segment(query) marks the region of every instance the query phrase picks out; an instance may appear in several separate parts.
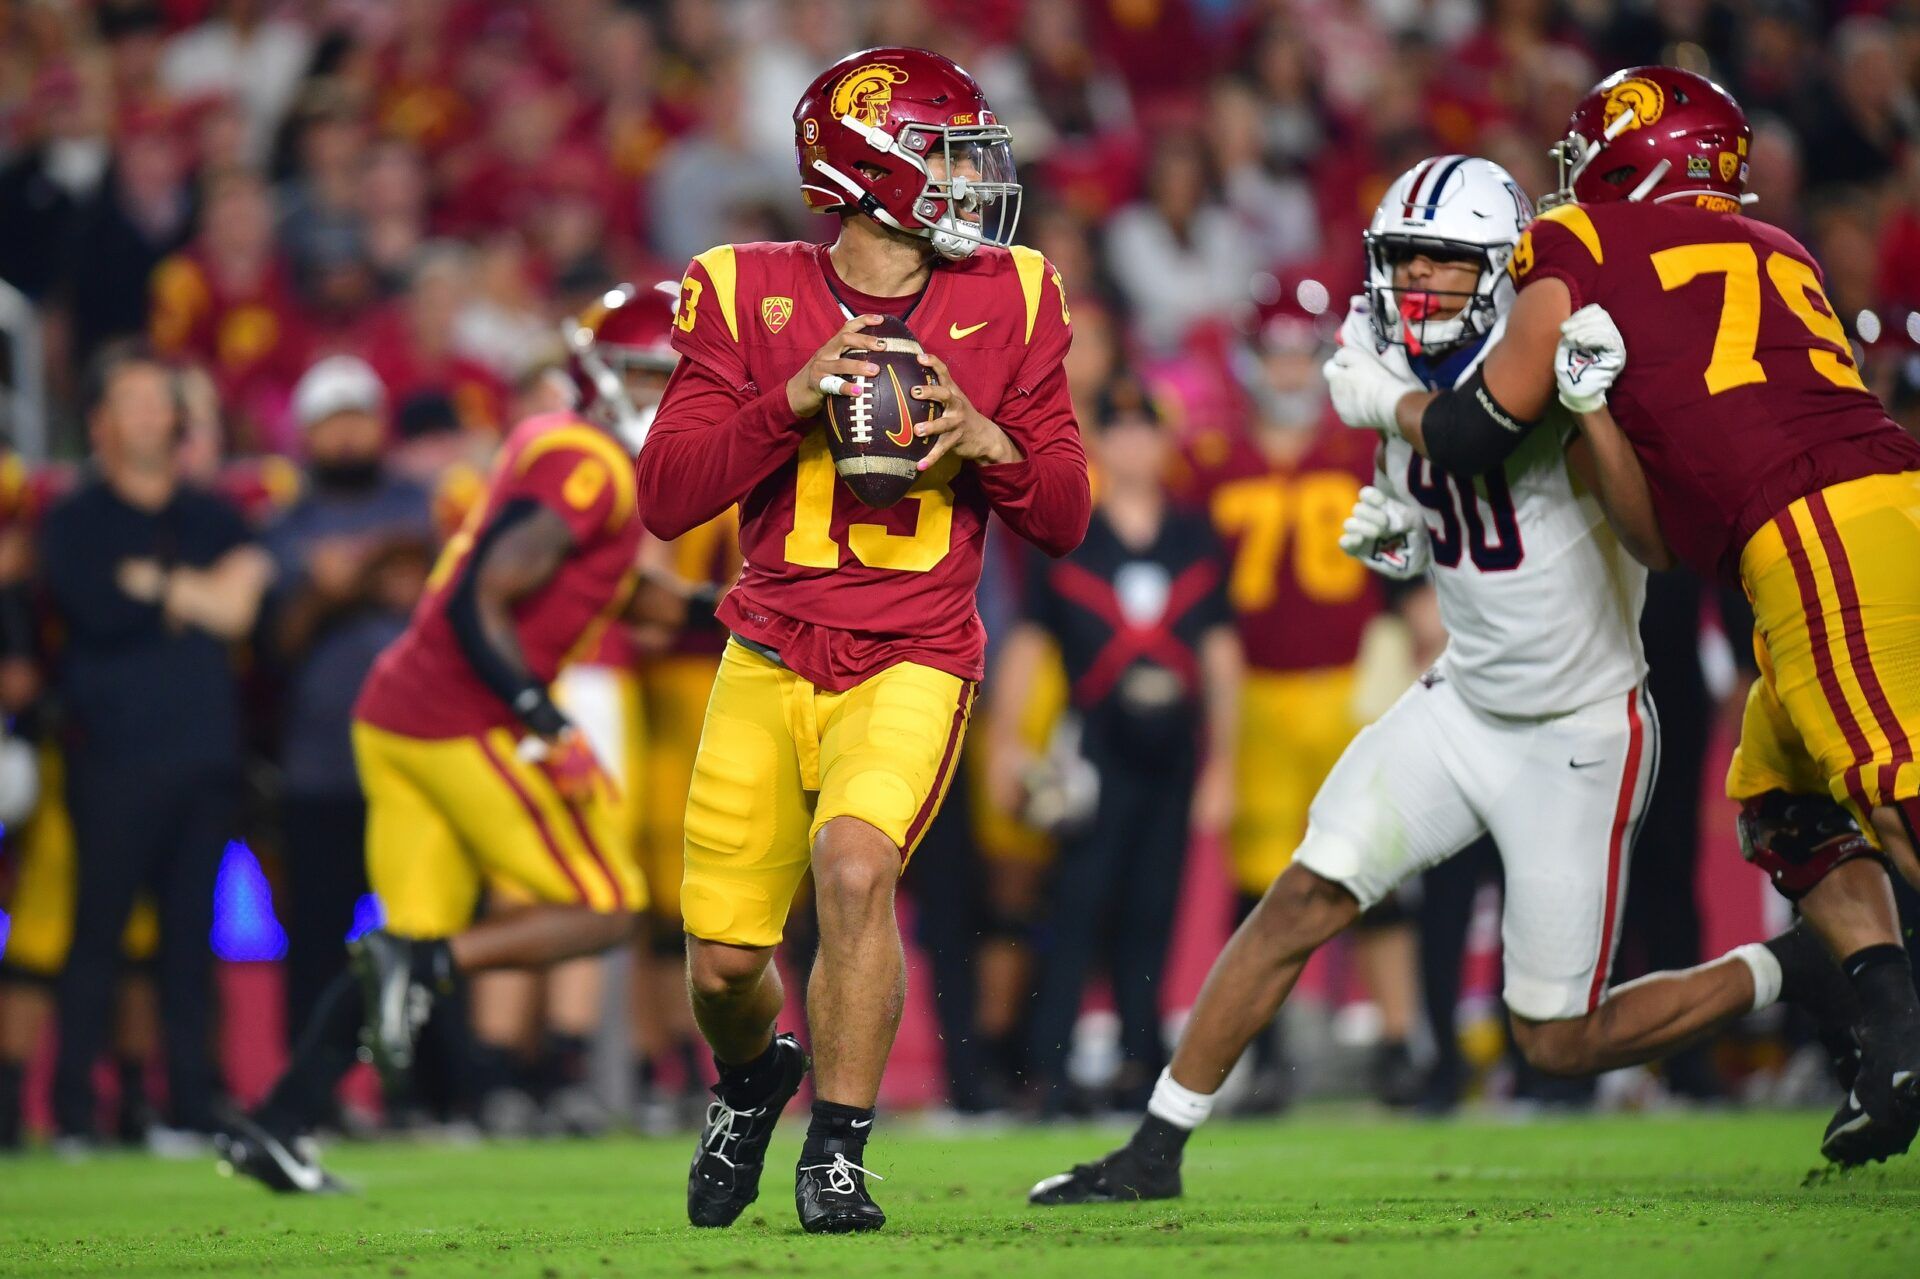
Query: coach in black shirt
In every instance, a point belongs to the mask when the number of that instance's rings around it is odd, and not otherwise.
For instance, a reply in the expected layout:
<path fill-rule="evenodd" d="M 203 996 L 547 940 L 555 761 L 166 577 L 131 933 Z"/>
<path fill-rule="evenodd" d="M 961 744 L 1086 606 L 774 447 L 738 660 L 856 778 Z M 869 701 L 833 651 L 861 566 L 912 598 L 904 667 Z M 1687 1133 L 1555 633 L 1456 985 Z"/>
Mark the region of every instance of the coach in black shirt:
<path fill-rule="evenodd" d="M 993 687 L 994 759 L 1002 803 L 1021 788 L 1002 771 L 1023 769 L 1017 726 L 1049 636 L 1060 652 L 1081 734 L 1080 750 L 1099 778 L 1097 805 L 1085 829 L 1061 840 L 1048 899 L 1033 1021 L 1033 1066 L 1049 1112 L 1066 1107 L 1065 1065 L 1090 968 L 1104 960 L 1121 1021 L 1122 1070 L 1115 1102 L 1127 1110 L 1144 1103 L 1166 1056 L 1160 1030 L 1160 990 L 1187 848 L 1193 831 L 1219 832 L 1230 818 L 1241 655 L 1226 591 L 1225 555 L 1204 515 L 1170 508 L 1163 479 L 1172 443 L 1139 384 L 1123 378 L 1101 395 L 1089 451 L 1096 466 L 1098 500 L 1085 541 L 1057 562 L 1035 556 L 1027 568 L 1024 617 L 1006 643 Z"/>
<path fill-rule="evenodd" d="M 210 1056 L 212 962 L 209 941 L 215 876 L 224 845 L 233 833 L 240 763 L 238 691 L 227 646 L 250 631 L 271 565 L 231 506 L 182 482 L 176 458 L 180 413 L 172 371 L 140 348 L 109 348 L 87 381 L 87 414 L 96 470 L 49 514 L 44 528 L 42 572 L 64 632 L 58 684 L 67 729 L 68 797 L 76 838 L 77 881 L 74 938 L 59 993 L 60 1029 L 54 1103 L 60 1137 L 81 1142 L 93 1136 L 92 1068 L 106 1034 L 122 932 L 137 888 L 149 886 L 161 910 L 160 983 L 172 1124 L 187 1131 L 210 1132 L 215 1075 Z"/>

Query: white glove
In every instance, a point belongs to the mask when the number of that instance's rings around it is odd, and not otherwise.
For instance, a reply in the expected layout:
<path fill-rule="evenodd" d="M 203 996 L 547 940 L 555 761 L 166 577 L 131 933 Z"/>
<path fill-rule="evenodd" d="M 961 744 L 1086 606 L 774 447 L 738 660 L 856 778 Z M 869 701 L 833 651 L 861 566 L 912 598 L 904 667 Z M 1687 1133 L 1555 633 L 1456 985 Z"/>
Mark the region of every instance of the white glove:
<path fill-rule="evenodd" d="M 1362 489 L 1337 543 L 1343 551 L 1383 576 L 1404 581 L 1425 573 L 1431 562 L 1431 546 L 1425 525 L 1410 508 L 1370 485 Z"/>
<path fill-rule="evenodd" d="M 1336 413 L 1345 425 L 1354 429 L 1377 430 L 1396 438 L 1400 435 L 1395 413 L 1396 405 L 1411 389 L 1377 359 L 1350 346 L 1342 345 L 1322 367 Z"/>
<path fill-rule="evenodd" d="M 1597 304 L 1589 304 L 1574 312 L 1560 327 L 1561 336 L 1555 355 L 1555 379 L 1560 403 L 1574 413 L 1590 413 L 1605 405 L 1608 392 L 1625 368 L 1626 355 L 1623 337 L 1608 312 Z"/>

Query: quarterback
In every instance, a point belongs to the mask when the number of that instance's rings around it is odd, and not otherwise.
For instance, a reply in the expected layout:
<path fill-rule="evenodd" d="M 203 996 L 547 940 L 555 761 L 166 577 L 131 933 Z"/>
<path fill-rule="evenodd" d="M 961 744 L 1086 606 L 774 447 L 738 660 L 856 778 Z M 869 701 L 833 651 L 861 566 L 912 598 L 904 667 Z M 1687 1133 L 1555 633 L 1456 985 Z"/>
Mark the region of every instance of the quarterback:
<path fill-rule="evenodd" d="M 1646 573 L 1620 546 L 1599 506 L 1575 481 L 1586 459 L 1566 446 L 1574 424 L 1563 414 L 1505 460 L 1476 474 L 1440 466 L 1399 438 L 1386 439 L 1346 526 L 1341 548 L 1387 576 L 1406 579 L 1431 570 L 1450 642 L 1436 665 L 1344 753 L 1312 802 L 1306 841 L 1216 962 L 1134 1139 L 1105 1158 L 1040 1182 L 1030 1198 L 1044 1205 L 1177 1196 L 1181 1150 L 1240 1053 L 1288 994 L 1312 952 L 1403 881 L 1491 833 L 1504 861 L 1504 994 L 1517 1044 L 1534 1065 L 1553 1074 L 1585 1074 L 1654 1059 L 1720 1023 L 1837 974 L 1813 940 L 1797 930 L 1698 967 L 1607 988 L 1634 836 L 1657 770 L 1659 728 L 1644 688 L 1646 668 L 1638 630 Z M 1449 155 L 1421 162 L 1390 187 L 1367 234 L 1369 289 L 1350 309 L 1336 362 L 1367 361 L 1371 376 L 1403 393 L 1474 383 L 1515 302 L 1507 267 L 1533 210 L 1507 172 L 1485 159 Z M 1350 426 L 1355 421 L 1337 383 L 1334 403 Z"/>
<path fill-rule="evenodd" d="M 1920 728 L 1920 445 L 1898 428 L 1864 384 L 1810 254 L 1787 234 L 1742 216 L 1751 131 L 1737 102 L 1708 79 L 1675 68 L 1635 67 L 1610 75 L 1577 104 L 1559 157 L 1562 191 L 1521 239 L 1511 269 L 1520 292 L 1505 332 L 1472 385 L 1408 396 L 1354 363 L 1340 373 L 1356 420 L 1407 439 L 1430 458 L 1466 457 L 1483 466 L 1525 443 L 1555 396 L 1576 415 L 1595 461 L 1596 489 L 1623 541 L 1646 564 L 1675 564 L 1740 582 L 1754 606 L 1762 678 L 1752 688 L 1728 794 L 1742 803 L 1742 844 L 1839 958 L 1862 1010 L 1857 1077 L 1822 1143 L 1827 1157 L 1848 1164 L 1905 1151 L 1920 1124 L 1920 1012 L 1879 851 L 1920 884 L 1914 851 L 1920 784 L 1911 741 Z M 1852 815 L 1844 825 L 1809 817 L 1795 793 L 1825 795 Z M 1742 1000 L 1744 975 L 1730 969 L 1715 1002 Z"/>
<path fill-rule="evenodd" d="M 834 244 L 725 244 L 696 256 L 684 279 L 674 342 L 683 355 L 638 462 L 642 512 L 652 533 L 672 540 L 738 502 L 743 571 L 717 612 L 731 634 L 711 695 L 687 804 L 682 896 L 692 1007 L 721 1075 L 689 1176 L 688 1212 L 695 1225 L 728 1226 L 755 1198 L 773 1124 L 810 1066 L 796 1038 L 774 1031 L 784 992 L 772 961 L 794 895 L 811 866 L 822 943 L 807 993 L 817 1096 L 796 1173 L 796 1208 L 808 1232 L 868 1231 L 884 1224 L 861 1162 L 904 996 L 904 966 L 893 904 L 895 883 L 950 784 L 983 663 L 984 633 L 974 605 L 988 511 L 1047 553 L 1062 555 L 1082 539 L 1091 512 L 1087 472 L 1063 372 L 1070 322 L 1059 276 L 1039 253 L 1010 245 L 1019 202 L 1008 138 L 972 77 L 942 56 L 911 48 L 879 48 L 852 54 L 817 77 L 793 112 L 801 189 L 810 208 L 841 217 Z M 872 510 L 837 481 L 821 410 L 879 367 L 859 357 L 882 346 L 862 331 L 885 315 L 910 323 L 937 383 L 913 392 L 941 409 L 914 429 L 934 440 L 904 501 Z"/>
<path fill-rule="evenodd" d="M 352 747 L 368 807 L 366 851 L 369 879 L 385 910 L 385 925 L 351 944 L 353 970 L 323 996 L 289 1069 L 260 1106 L 221 1141 L 227 1167 L 280 1191 L 313 1193 L 339 1189 L 298 1139 L 326 1113 L 336 1084 L 354 1060 L 357 1029 L 391 1096 L 407 1085 L 416 1032 L 461 976 L 490 969 L 539 968 L 625 941 L 648 900 L 629 842 L 619 838 L 612 781 L 583 734 L 549 692 L 560 671 L 618 621 L 672 624 L 684 620 L 689 602 L 675 586 L 638 578 L 635 567 L 642 531 L 628 430 L 639 425 L 623 380 L 647 370 L 630 340 L 647 310 L 630 285 L 607 293 L 571 338 L 586 399 L 580 410 L 529 417 L 502 444 L 484 495 L 445 546 L 406 631 L 379 657 L 356 702 Z M 483 886 L 507 905 L 476 924 L 472 918 Z"/>

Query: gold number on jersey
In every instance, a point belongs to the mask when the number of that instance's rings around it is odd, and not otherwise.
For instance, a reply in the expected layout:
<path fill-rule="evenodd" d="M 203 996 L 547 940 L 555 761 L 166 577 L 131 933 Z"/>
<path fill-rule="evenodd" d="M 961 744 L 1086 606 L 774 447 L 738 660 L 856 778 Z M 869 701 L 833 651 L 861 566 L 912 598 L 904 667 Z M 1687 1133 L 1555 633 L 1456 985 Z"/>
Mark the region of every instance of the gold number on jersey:
<path fill-rule="evenodd" d="M 1665 291 L 1677 290 L 1702 275 L 1719 274 L 1725 277 L 1724 295 L 1710 362 L 1703 376 L 1709 393 L 1715 395 L 1740 386 L 1766 382 L 1766 373 L 1754 356 L 1759 331 L 1760 305 L 1757 258 L 1752 246 L 1744 241 L 1685 245 L 1653 253 L 1651 259 Z"/>
<path fill-rule="evenodd" d="M 1352 477 L 1337 472 L 1315 472 L 1291 482 L 1275 475 L 1232 481 L 1219 487 L 1212 501 L 1212 519 L 1222 534 L 1238 541 L 1228 585 L 1229 598 L 1237 613 L 1257 612 L 1271 605 L 1277 594 L 1281 561 L 1292 532 L 1293 572 L 1303 594 L 1313 601 L 1332 604 L 1349 602 L 1361 594 L 1367 577 L 1363 564 L 1341 552 L 1337 543 L 1360 486 Z"/>
<path fill-rule="evenodd" d="M 676 312 L 674 322 L 677 328 L 684 332 L 692 332 L 695 326 L 695 315 L 703 289 L 703 284 L 690 273 L 682 280 L 681 297 Z"/>
<path fill-rule="evenodd" d="M 944 458 L 907 497 L 917 504 L 914 532 L 901 535 L 878 523 L 860 522 L 848 525 L 846 544 L 860 563 L 870 568 L 909 572 L 927 572 L 939 564 L 950 550 L 954 495 L 949 483 L 959 470 L 958 458 Z M 813 431 L 802 442 L 798 454 L 794 523 L 784 542 L 786 561 L 800 566 L 829 569 L 839 567 L 841 548 L 830 533 L 837 476 L 822 431 Z"/>
<path fill-rule="evenodd" d="M 1866 391 L 1865 385 L 1850 356 L 1851 347 L 1840 321 L 1836 317 L 1813 269 L 1804 262 L 1777 251 L 1769 256 L 1766 266 L 1769 278 L 1784 300 L 1816 339 L 1833 345 L 1838 351 L 1815 347 L 1808 352 L 1813 368 L 1834 385 L 1847 389 Z"/>
<path fill-rule="evenodd" d="M 1704 377 L 1710 395 L 1767 380 L 1765 370 L 1754 356 L 1759 333 L 1760 295 L 1757 257 L 1752 246 L 1742 241 L 1684 245 L 1650 255 L 1664 289 L 1671 292 L 1703 274 L 1725 274 L 1725 293 L 1712 356 Z M 1850 344 L 1811 266 L 1777 250 L 1766 258 L 1766 273 L 1774 289 L 1817 341 L 1837 347 L 1835 351 L 1816 346 L 1807 352 L 1813 368 L 1837 387 L 1867 390 L 1852 360 Z"/>

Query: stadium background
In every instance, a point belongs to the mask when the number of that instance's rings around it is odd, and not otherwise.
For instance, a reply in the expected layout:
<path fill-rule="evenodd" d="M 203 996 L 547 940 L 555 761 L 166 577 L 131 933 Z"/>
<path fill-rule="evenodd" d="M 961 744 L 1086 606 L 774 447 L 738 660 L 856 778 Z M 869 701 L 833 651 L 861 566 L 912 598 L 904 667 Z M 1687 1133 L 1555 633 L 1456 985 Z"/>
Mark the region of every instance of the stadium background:
<path fill-rule="evenodd" d="M 1083 409 L 1114 367 L 1137 369 L 1186 433 L 1245 416 L 1236 355 L 1268 315 L 1322 316 L 1360 281 L 1359 231 L 1390 177 L 1425 154 L 1468 150 L 1500 160 L 1536 197 L 1552 183 L 1545 152 L 1576 96 L 1609 68 L 1672 60 L 1722 78 L 1754 117 L 1753 210 L 1808 242 L 1875 389 L 1912 430 L 1920 405 L 1920 17 L 1900 3 L 1547 0 L 1147 0 L 795 3 L 399 1 L 14 3 L 0 3 L 0 312 L 7 338 L 4 422 L 28 492 L 56 489 L 85 451 L 76 405 L 79 370 L 109 340 L 141 333 L 206 379 L 193 419 L 191 467 L 266 522 L 299 486 L 291 389 L 315 358 L 342 349 L 367 356 L 399 411 L 451 408 L 467 460 L 478 460 L 558 351 L 558 322 L 617 279 L 674 279 L 688 256 L 716 241 L 826 236 L 831 222 L 806 216 L 795 193 L 789 110 L 808 78 L 847 50 L 872 44 L 928 45 L 974 70 L 1011 129 L 1028 196 L 1021 236 L 1061 267 L 1077 323 L 1070 376 Z M 223 1058 L 236 1095 L 255 1097 L 282 1057 L 275 963 L 285 945 L 270 873 L 237 830 L 220 875 L 212 945 L 223 965 Z M 1761 933 L 1770 902 L 1734 853 L 1729 806 L 1713 798 L 1729 741 L 1717 728 L 1709 754 L 1700 880 L 1706 955 Z M 1218 848 L 1194 848 L 1164 1002 L 1171 1011 L 1189 1002 L 1230 921 Z M 938 1047 L 917 956 L 909 1012 L 887 1088 L 892 1101 L 931 1101 L 939 1092 Z M 1308 982 L 1336 1003 L 1350 993 L 1337 953 Z M 1467 992 L 1485 1002 L 1493 983 L 1483 935 Z"/>

